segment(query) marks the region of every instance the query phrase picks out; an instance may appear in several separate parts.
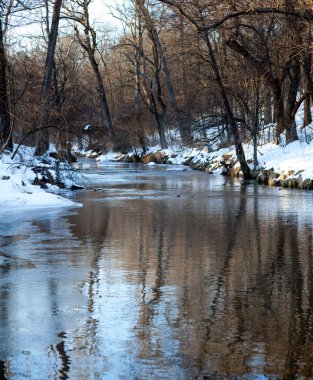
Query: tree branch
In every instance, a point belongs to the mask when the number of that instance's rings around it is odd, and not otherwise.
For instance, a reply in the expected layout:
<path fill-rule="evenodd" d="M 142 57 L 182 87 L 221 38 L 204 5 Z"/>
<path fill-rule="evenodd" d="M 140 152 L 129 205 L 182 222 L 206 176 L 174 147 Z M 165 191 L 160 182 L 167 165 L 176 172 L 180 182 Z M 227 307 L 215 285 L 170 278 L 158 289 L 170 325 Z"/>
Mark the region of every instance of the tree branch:
<path fill-rule="evenodd" d="M 209 24 L 206 24 L 197 20 L 184 10 L 183 6 L 184 5 L 172 0 L 158 0 L 161 2 L 170 5 L 178 10 L 178 12 L 191 22 L 197 29 L 199 31 L 211 31 L 216 29 L 223 24 L 229 20 L 240 17 L 245 16 L 253 16 L 269 14 L 275 14 L 279 15 L 292 16 L 301 20 L 311 22 L 313 21 L 313 12 L 307 9 L 303 11 L 297 11 L 289 9 L 284 9 L 273 7 L 264 7 L 248 8 L 250 9 L 230 13 L 216 21 Z M 184 8 L 188 9 L 187 7 Z"/>
<path fill-rule="evenodd" d="M 301 105 L 305 99 L 306 99 L 311 95 L 310 92 L 307 92 L 303 94 L 297 102 L 296 102 L 292 111 L 292 115 L 290 116 L 294 117 L 298 110 Z"/>

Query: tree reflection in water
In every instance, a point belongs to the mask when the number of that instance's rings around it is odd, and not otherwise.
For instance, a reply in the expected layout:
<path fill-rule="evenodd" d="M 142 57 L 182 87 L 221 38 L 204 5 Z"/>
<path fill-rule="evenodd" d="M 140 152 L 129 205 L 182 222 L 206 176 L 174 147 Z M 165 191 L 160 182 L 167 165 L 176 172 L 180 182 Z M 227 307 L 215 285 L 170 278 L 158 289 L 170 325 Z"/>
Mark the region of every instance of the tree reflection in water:
<path fill-rule="evenodd" d="M 4 362 L 0 360 L 0 380 L 4 380 L 6 379 L 5 374 L 5 366 Z"/>
<path fill-rule="evenodd" d="M 302 192 L 264 188 L 192 172 L 175 174 L 155 171 L 150 174 L 131 172 L 131 181 L 110 183 L 106 192 L 85 191 L 76 196 L 86 205 L 74 213 L 55 218 L 43 218 L 32 222 L 29 235 L 8 234 L 10 244 L 1 244 L 4 260 L 0 267 L 2 276 L 0 306 L 1 330 L 0 357 L 0 378 L 6 376 L 8 362 L 13 372 L 34 375 L 36 369 L 47 372 L 45 377 L 74 378 L 152 378 L 169 379 L 249 377 L 265 376 L 269 378 L 312 378 L 313 349 L 312 340 L 313 282 L 311 198 Z M 43 314 L 46 319 L 40 329 L 31 330 L 30 326 L 39 326 Z M 27 357 L 20 354 L 25 350 L 31 352 Z M 42 332 L 43 338 L 38 339 L 38 331 Z M 118 178 L 129 175 L 124 171 Z"/>
<path fill-rule="evenodd" d="M 102 265 L 106 265 L 104 255 L 109 252 L 114 255 L 115 265 L 103 269 L 109 277 L 118 266 L 123 269 L 124 276 L 121 281 L 130 284 L 137 283 L 138 308 L 129 311 L 138 317 L 134 327 L 135 335 L 127 343 L 130 354 L 124 358 L 126 368 L 135 367 L 139 377 L 155 374 L 160 377 L 165 376 L 172 365 L 172 374 L 185 378 L 201 376 L 259 374 L 277 377 L 302 373 L 311 375 L 311 335 L 307 336 L 312 320 L 312 270 L 306 269 L 306 280 L 303 273 L 304 260 L 311 269 L 312 251 L 311 231 L 308 224 L 303 231 L 292 215 L 279 212 L 259 187 L 236 186 L 230 182 L 224 194 L 216 193 L 209 197 L 182 198 L 168 201 L 136 199 L 129 203 L 122 199 L 110 207 L 110 219 L 107 223 L 107 231 L 98 252 L 102 251 Z M 103 274 L 93 272 L 93 277 L 98 279 L 99 295 L 108 284 Z M 296 362 L 299 358 L 308 364 L 300 368 Z M 89 210 L 93 217 L 101 211 Z M 303 302 L 308 304 L 304 318 Z M 139 189 L 144 190 L 150 187 L 141 185 Z M 304 285 L 306 297 L 302 297 Z M 96 295 L 94 302 L 100 301 Z"/>

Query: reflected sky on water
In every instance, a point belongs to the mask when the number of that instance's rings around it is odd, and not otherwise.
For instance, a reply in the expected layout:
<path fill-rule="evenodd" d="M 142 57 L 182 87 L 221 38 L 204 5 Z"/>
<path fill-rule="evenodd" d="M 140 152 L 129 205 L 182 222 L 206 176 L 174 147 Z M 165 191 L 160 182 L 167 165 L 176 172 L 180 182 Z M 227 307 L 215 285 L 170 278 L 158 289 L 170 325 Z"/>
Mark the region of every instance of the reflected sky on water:
<path fill-rule="evenodd" d="M 24 212 L 0 215 L 0 378 L 65 379 L 209 379 L 233 378 L 254 379 L 313 378 L 313 317 L 312 215 L 313 201 L 311 192 L 266 187 L 202 173 L 179 167 L 107 164 L 98 167 L 92 162 L 85 161 L 80 167 L 93 182 L 86 189 L 70 196 L 85 205 L 79 209 Z"/>

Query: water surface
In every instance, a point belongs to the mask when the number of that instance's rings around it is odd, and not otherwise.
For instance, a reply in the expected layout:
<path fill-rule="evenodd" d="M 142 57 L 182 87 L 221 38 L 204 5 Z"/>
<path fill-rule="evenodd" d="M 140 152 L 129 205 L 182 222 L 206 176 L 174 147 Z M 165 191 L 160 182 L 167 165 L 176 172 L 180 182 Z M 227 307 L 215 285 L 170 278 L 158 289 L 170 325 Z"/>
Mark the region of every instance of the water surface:
<path fill-rule="evenodd" d="M 212 379 L 236 378 L 251 379 L 313 378 L 313 297 L 312 222 L 313 200 L 311 192 L 265 187 L 176 167 L 111 164 L 95 167 L 94 163 L 86 161 L 80 167 L 91 181 L 85 190 L 70 196 L 84 205 L 80 209 L 40 211 L 0 215 L 0 379 Z"/>

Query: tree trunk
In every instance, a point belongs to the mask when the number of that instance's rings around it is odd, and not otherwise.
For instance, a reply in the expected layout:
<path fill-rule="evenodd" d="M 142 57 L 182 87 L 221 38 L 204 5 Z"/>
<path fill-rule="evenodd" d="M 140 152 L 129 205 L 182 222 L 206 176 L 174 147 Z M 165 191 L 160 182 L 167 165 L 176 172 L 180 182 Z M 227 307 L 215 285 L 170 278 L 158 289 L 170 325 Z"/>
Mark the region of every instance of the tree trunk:
<path fill-rule="evenodd" d="M 162 100 L 161 95 L 158 87 L 158 101 L 161 107 L 161 111 L 159 111 L 155 100 L 154 92 L 154 88 L 153 81 L 151 81 L 150 86 L 150 94 L 151 102 L 154 112 L 153 111 L 157 125 L 158 132 L 160 140 L 160 144 L 162 149 L 167 149 L 168 147 L 165 134 L 166 125 L 165 120 L 166 106 Z M 158 76 L 158 73 L 156 73 L 156 76 Z"/>
<path fill-rule="evenodd" d="M 168 147 L 165 134 L 165 116 L 164 112 L 161 112 L 156 115 L 158 127 L 158 131 L 160 139 L 160 144 L 162 149 L 167 149 Z"/>
<path fill-rule="evenodd" d="M 287 95 L 285 111 L 286 119 L 285 117 L 286 126 L 285 124 L 286 130 L 286 144 L 294 141 L 298 139 L 295 119 L 297 98 L 297 94 L 299 87 L 301 76 L 300 61 L 298 56 L 295 56 L 291 59 L 290 66 L 291 64 L 289 90 Z"/>
<path fill-rule="evenodd" d="M 51 30 L 49 36 L 47 53 L 45 67 L 44 77 L 42 86 L 41 101 L 41 106 L 38 123 L 38 127 L 43 129 L 40 132 L 40 136 L 37 142 L 36 150 L 35 155 L 39 156 L 45 153 L 49 148 L 49 131 L 48 127 L 49 105 L 52 75 L 56 45 L 58 33 L 58 27 L 59 23 L 62 0 L 56 0 L 54 4 L 52 20 L 51 26 Z"/>
<path fill-rule="evenodd" d="M 188 87 L 188 82 L 186 70 L 186 58 L 185 47 L 189 45 L 185 38 L 184 21 L 183 17 L 180 14 L 180 54 L 181 80 L 182 84 L 183 106 L 184 110 L 183 111 L 183 119 L 179 121 L 184 124 L 183 131 L 180 133 L 183 133 L 183 140 L 187 143 L 192 141 L 192 129 L 191 131 L 192 115 L 190 109 L 190 105 L 188 99 L 187 91 Z"/>
<path fill-rule="evenodd" d="M 268 93 L 265 98 L 264 101 L 264 125 L 267 125 L 273 123 L 273 119 L 272 104 L 272 98 L 270 93 Z"/>
<path fill-rule="evenodd" d="M 187 92 L 188 84 L 186 69 L 185 65 L 186 63 L 186 58 L 185 47 L 189 45 L 188 44 L 185 38 L 184 21 L 183 17 L 180 15 L 179 19 L 180 21 L 179 29 L 180 35 L 180 52 L 179 56 L 180 62 L 181 71 L 182 91 L 184 107 L 186 109 L 188 106 Z"/>
<path fill-rule="evenodd" d="M 181 120 L 181 113 L 178 108 L 174 88 L 172 81 L 170 72 L 164 52 L 163 47 L 153 21 L 147 8 L 144 3 L 144 0 L 136 0 L 137 7 L 141 11 L 145 21 L 148 30 L 150 35 L 150 38 L 158 54 L 160 61 L 162 70 L 164 74 L 164 81 L 167 92 L 168 98 L 174 114 L 176 124 L 181 135 L 182 141 L 187 141 L 190 137 L 188 135 L 188 131 L 185 129 Z"/>
<path fill-rule="evenodd" d="M 304 102 L 304 112 L 303 123 L 303 127 L 305 127 L 311 124 L 312 120 L 311 105 L 311 96 L 307 96 Z M 305 89 L 306 91 L 306 88 Z"/>
<path fill-rule="evenodd" d="M 298 139 L 298 135 L 297 134 L 295 118 L 294 117 L 290 118 L 288 117 L 286 121 L 286 145 Z"/>
<path fill-rule="evenodd" d="M 311 124 L 312 120 L 311 106 L 311 102 L 313 95 L 313 85 L 311 73 L 312 60 L 312 56 L 310 52 L 305 52 L 304 59 L 303 57 L 303 62 L 304 92 L 308 94 L 310 94 L 306 97 L 304 105 L 304 118 L 303 127 L 307 126 L 307 125 Z"/>
<path fill-rule="evenodd" d="M 284 127 L 284 105 L 282 91 L 282 86 L 280 80 L 277 78 L 275 78 L 268 83 L 270 84 L 272 91 L 273 97 L 274 115 L 276 126 L 276 144 L 279 144 L 280 140 L 280 136 L 283 132 L 285 128 Z"/>
<path fill-rule="evenodd" d="M 212 46 L 210 40 L 209 35 L 207 31 L 205 31 L 204 34 L 206 44 L 208 48 L 209 54 L 211 61 L 212 69 L 215 75 L 217 83 L 219 87 L 224 104 L 225 111 L 230 124 L 231 131 L 233 136 L 236 152 L 237 157 L 240 164 L 244 179 L 251 179 L 251 174 L 250 169 L 246 161 L 245 155 L 240 138 L 238 127 L 236 122 L 235 117 L 228 98 L 220 73 Z"/>
<path fill-rule="evenodd" d="M 113 128 L 113 125 L 110 112 L 108 103 L 106 95 L 106 92 L 99 68 L 98 64 L 95 59 L 94 54 L 90 52 L 89 57 L 90 62 L 93 70 L 96 77 L 97 83 L 97 88 L 103 116 L 104 123 L 107 129 L 110 138 L 112 141 L 115 137 L 115 132 Z"/>
<path fill-rule="evenodd" d="M 288 68 L 288 77 L 285 79 L 289 80 L 288 92 L 287 94 L 285 111 L 286 119 L 285 118 L 286 124 L 286 145 L 298 139 L 296 127 L 295 116 L 297 109 L 297 95 L 299 88 L 301 77 L 300 54 L 298 48 L 293 47 L 291 52 L 290 57 L 286 64 Z M 290 33 L 292 31 L 294 37 L 293 44 L 300 46 L 302 45 L 302 38 L 303 28 L 302 23 L 292 17 L 287 15 L 286 17 L 287 27 Z M 291 0 L 285 0 L 286 9 L 293 11 L 297 5 L 297 1 Z"/>
<path fill-rule="evenodd" d="M 254 171 L 256 171 L 258 163 L 257 156 L 257 148 L 258 138 L 260 109 L 260 79 L 258 75 L 256 82 L 256 94 L 255 99 L 256 97 L 255 108 L 254 120 L 253 131 L 253 153 Z"/>
<path fill-rule="evenodd" d="M 145 131 L 142 120 L 142 111 L 141 88 L 141 68 L 143 65 L 143 33 L 141 13 L 136 11 L 136 17 L 137 27 L 136 31 L 138 32 L 138 39 L 135 54 L 135 66 L 136 70 L 135 73 L 135 82 L 136 84 L 134 98 L 135 107 L 136 121 L 139 131 L 139 142 L 142 148 L 143 154 L 145 154 L 146 150 Z"/>
<path fill-rule="evenodd" d="M 10 123 L 8 95 L 7 76 L 6 77 L 7 64 L 4 44 L 3 27 L 1 17 L 0 19 L 0 136 L 1 150 L 6 148 L 12 151 L 13 149 L 12 133 L 11 132 Z"/>

